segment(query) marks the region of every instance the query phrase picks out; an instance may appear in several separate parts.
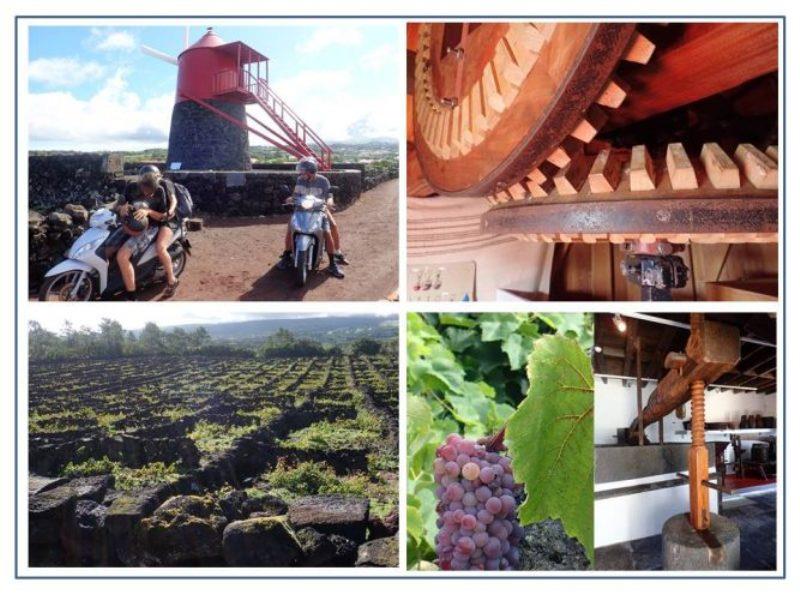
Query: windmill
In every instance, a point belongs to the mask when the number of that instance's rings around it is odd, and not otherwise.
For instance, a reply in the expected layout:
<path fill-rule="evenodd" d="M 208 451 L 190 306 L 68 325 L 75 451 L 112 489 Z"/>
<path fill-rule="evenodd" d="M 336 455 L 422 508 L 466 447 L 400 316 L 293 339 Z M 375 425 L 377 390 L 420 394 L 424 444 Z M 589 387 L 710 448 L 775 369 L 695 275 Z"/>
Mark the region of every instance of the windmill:
<path fill-rule="evenodd" d="M 268 57 L 239 41 L 227 43 L 209 27 L 203 36 L 190 46 L 188 26 L 185 31 L 183 51 L 176 57 L 144 45 L 140 49 L 147 55 L 178 67 L 175 103 L 170 128 L 167 165 L 171 170 L 249 170 L 251 166 L 248 133 L 253 133 L 272 145 L 295 157 L 314 156 L 324 171 L 332 167 L 332 151 L 316 132 L 297 115 L 269 86 Z M 261 114 L 248 114 L 247 105 L 255 105 L 261 109 Z"/>

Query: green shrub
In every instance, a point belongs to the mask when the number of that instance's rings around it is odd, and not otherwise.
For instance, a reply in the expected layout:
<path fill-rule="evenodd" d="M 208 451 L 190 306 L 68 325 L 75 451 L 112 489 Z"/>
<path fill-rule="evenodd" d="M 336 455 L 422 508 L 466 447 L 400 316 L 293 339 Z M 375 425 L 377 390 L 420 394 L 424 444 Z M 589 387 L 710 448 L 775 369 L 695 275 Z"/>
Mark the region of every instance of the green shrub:
<path fill-rule="evenodd" d="M 160 462 L 153 462 L 139 468 L 126 467 L 105 456 L 99 459 L 92 458 L 80 463 L 69 462 L 61 471 L 61 476 L 69 478 L 108 474 L 113 475 L 115 483 L 114 487 L 118 490 L 127 491 L 160 485 L 166 483 L 173 483 L 180 477 L 181 473 L 176 463 L 167 464 Z"/>
<path fill-rule="evenodd" d="M 323 494 L 342 494 L 365 495 L 368 482 L 366 475 L 338 476 L 331 466 L 321 462 L 302 462 L 293 467 L 288 467 L 285 462 L 280 461 L 274 470 L 264 477 L 274 494 L 287 500 L 300 496 Z"/>
<path fill-rule="evenodd" d="M 195 442 L 199 451 L 204 454 L 211 454 L 223 451 L 231 447 L 233 443 L 236 439 L 257 429 L 258 425 L 232 426 L 224 425 L 203 421 L 199 421 L 187 436 Z"/>

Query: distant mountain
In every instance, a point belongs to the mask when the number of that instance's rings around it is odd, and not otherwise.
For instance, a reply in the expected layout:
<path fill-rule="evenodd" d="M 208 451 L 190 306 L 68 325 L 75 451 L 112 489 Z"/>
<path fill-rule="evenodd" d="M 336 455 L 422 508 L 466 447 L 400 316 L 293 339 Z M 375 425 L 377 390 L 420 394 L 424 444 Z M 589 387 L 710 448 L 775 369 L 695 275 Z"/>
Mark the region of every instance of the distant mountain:
<path fill-rule="evenodd" d="M 310 338 L 325 343 L 343 343 L 362 337 L 377 339 L 390 339 L 398 336 L 398 319 L 393 316 L 369 315 L 339 315 L 296 318 L 292 315 L 281 318 L 256 319 L 238 322 L 214 323 L 210 324 L 202 323 L 179 326 L 183 329 L 192 330 L 203 326 L 215 340 L 243 343 L 253 343 L 262 341 L 281 328 L 289 330 L 297 337 Z M 168 331 L 177 327 L 162 327 Z"/>

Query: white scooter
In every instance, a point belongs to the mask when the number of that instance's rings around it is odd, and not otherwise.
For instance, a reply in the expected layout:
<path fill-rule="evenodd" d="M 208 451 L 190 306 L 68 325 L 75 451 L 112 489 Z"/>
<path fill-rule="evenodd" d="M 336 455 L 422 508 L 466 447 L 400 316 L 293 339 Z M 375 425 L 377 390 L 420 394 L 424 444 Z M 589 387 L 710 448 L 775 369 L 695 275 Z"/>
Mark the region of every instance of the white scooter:
<path fill-rule="evenodd" d="M 318 270 L 322 259 L 326 254 L 326 245 L 323 224 L 327 202 L 312 195 L 308 195 L 294 198 L 287 206 L 293 206 L 293 212 L 290 223 L 291 232 L 293 243 L 293 260 L 296 284 L 302 288 L 307 282 L 309 272 Z"/>
<path fill-rule="evenodd" d="M 46 274 L 39 291 L 39 301 L 86 301 L 110 298 L 124 289 L 121 273 L 115 259 L 115 254 L 122 236 L 121 225 L 115 213 L 104 206 L 96 210 L 90 216 L 89 227 L 73 244 L 66 254 L 67 258 L 50 269 Z M 165 279 L 166 275 L 157 255 L 154 240 L 143 252 L 132 257 L 137 285 L 143 287 Z M 184 219 L 173 235 L 168 251 L 172 260 L 173 273 L 177 279 L 183 271 L 191 248 Z"/>

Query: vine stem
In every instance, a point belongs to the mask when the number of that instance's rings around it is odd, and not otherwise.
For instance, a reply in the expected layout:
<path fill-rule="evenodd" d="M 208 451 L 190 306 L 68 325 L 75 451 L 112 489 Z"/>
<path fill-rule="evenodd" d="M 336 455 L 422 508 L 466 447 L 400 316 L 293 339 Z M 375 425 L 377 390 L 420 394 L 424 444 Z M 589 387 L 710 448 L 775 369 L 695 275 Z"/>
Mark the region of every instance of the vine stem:
<path fill-rule="evenodd" d="M 486 447 L 487 450 L 494 452 L 503 451 L 507 449 L 504 443 L 504 439 L 506 428 L 506 423 L 496 434 L 479 439 L 478 442 Z"/>

